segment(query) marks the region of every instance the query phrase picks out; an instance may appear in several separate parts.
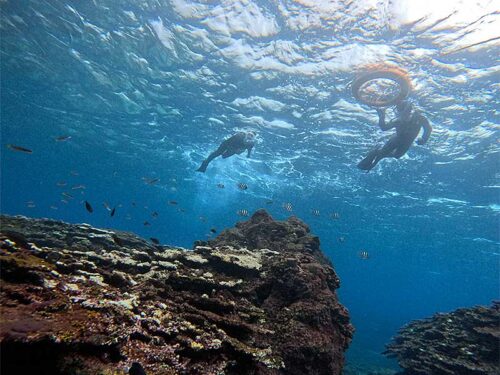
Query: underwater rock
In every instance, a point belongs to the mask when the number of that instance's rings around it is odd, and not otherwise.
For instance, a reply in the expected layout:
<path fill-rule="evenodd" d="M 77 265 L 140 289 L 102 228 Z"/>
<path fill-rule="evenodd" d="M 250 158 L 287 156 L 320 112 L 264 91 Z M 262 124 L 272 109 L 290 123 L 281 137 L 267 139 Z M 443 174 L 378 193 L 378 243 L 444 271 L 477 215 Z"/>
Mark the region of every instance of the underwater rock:
<path fill-rule="evenodd" d="M 459 309 L 453 312 L 436 314 L 432 318 L 414 321 L 402 328 L 399 333 L 387 347 L 385 354 L 392 357 L 397 357 L 400 365 L 405 370 L 404 374 L 433 374 L 454 375 L 458 374 L 491 375 L 500 374 L 500 302 L 494 302 L 491 307 L 478 306 L 476 307 Z"/>
<path fill-rule="evenodd" d="M 295 217 L 282 222 L 275 221 L 264 211 L 257 211 L 251 219 L 221 233 L 216 239 L 190 250 L 154 245 L 130 233 L 92 228 L 88 225 L 73 225 L 47 219 L 1 216 L 0 252 L 1 274 L 0 315 L 1 373 L 100 374 L 127 374 L 133 363 L 140 363 L 147 374 L 340 374 L 344 363 L 344 355 L 353 333 L 347 310 L 339 303 L 335 291 L 340 284 L 331 264 L 321 252 L 318 238 L 309 234 L 309 228 Z"/>

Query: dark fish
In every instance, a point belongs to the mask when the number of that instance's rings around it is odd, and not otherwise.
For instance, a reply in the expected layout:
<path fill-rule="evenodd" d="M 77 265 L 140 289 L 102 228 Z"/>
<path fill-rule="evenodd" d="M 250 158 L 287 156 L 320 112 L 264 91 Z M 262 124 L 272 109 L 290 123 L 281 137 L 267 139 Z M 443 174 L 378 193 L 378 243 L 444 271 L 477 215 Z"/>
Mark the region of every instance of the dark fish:
<path fill-rule="evenodd" d="M 320 211 L 317 209 L 312 209 L 311 212 L 313 216 L 319 217 L 320 215 Z"/>
<path fill-rule="evenodd" d="M 86 186 L 84 185 L 76 185 L 74 186 L 70 189 L 75 190 L 86 189 Z"/>
<path fill-rule="evenodd" d="M 116 207 L 114 207 L 110 212 L 110 216 L 113 217 L 116 211 Z"/>
<path fill-rule="evenodd" d="M 212 233 L 216 233 L 217 231 L 217 229 L 215 228 L 211 228 L 210 231 Z"/>
<path fill-rule="evenodd" d="M 338 219 L 340 218 L 340 214 L 336 212 L 333 213 L 329 216 L 333 219 Z"/>
<path fill-rule="evenodd" d="M 30 149 L 23 147 L 11 144 L 7 144 L 7 147 L 12 150 L 17 151 L 23 152 L 26 153 L 30 153 L 30 155 L 33 151 Z"/>
<path fill-rule="evenodd" d="M 151 224 L 147 221 L 146 221 L 142 224 L 145 226 L 150 226 Z"/>
<path fill-rule="evenodd" d="M 158 212 L 154 211 L 155 212 L 152 212 L 151 216 L 155 218 L 159 216 Z"/>
<path fill-rule="evenodd" d="M 71 139 L 71 136 L 65 135 L 61 136 L 59 136 L 54 139 L 57 141 L 65 141 Z"/>
<path fill-rule="evenodd" d="M 169 203 L 168 204 L 172 205 L 176 205 L 179 203 L 177 201 L 171 200 L 167 202 Z"/>
<path fill-rule="evenodd" d="M 225 185 L 222 183 L 218 183 L 216 186 L 221 189 L 225 188 Z"/>
<path fill-rule="evenodd" d="M 338 240 L 340 243 L 344 243 L 345 241 L 345 237 L 344 236 L 340 236 L 338 239 Z"/>
<path fill-rule="evenodd" d="M 237 187 L 241 190 L 247 190 L 248 186 L 244 183 L 241 183 L 241 182 L 237 184 Z"/>
<path fill-rule="evenodd" d="M 91 213 L 93 212 L 93 208 L 92 207 L 88 201 L 85 201 L 85 207 L 88 212 Z"/>
<path fill-rule="evenodd" d="M 272 200 L 268 200 L 264 203 L 266 203 L 266 205 L 270 205 L 274 203 L 273 202 Z"/>
<path fill-rule="evenodd" d="M 291 203 L 289 202 L 283 204 L 283 209 L 288 212 L 292 212 L 293 211 L 293 207 Z"/>
<path fill-rule="evenodd" d="M 237 215 L 245 217 L 250 215 L 249 214 L 247 210 L 245 209 L 241 209 L 236 211 Z"/>
<path fill-rule="evenodd" d="M 129 370 L 129 375 L 147 375 L 144 369 L 141 364 L 137 362 L 133 362 Z"/>
<path fill-rule="evenodd" d="M 358 255 L 361 259 L 366 260 L 370 258 L 368 257 L 370 257 L 368 252 L 364 250 L 363 250 L 359 252 Z"/>
<path fill-rule="evenodd" d="M 136 207 L 136 203 L 135 202 L 131 202 L 131 205 L 134 207 Z"/>
<path fill-rule="evenodd" d="M 151 237 L 150 239 L 154 244 L 159 245 L 160 243 L 160 242 L 157 238 Z"/>
<path fill-rule="evenodd" d="M 159 178 L 150 178 L 144 177 L 142 178 L 145 183 L 149 185 L 153 185 L 154 184 L 160 180 Z"/>
<path fill-rule="evenodd" d="M 179 213 L 180 212 L 184 212 L 183 213 L 187 211 L 183 208 L 178 208 Z"/>

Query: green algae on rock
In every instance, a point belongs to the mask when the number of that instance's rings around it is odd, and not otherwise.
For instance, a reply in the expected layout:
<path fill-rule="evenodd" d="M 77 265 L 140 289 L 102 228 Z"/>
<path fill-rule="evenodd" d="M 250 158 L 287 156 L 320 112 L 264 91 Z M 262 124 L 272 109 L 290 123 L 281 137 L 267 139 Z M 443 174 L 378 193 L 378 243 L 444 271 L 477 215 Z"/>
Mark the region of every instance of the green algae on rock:
<path fill-rule="evenodd" d="M 340 374 L 344 363 L 344 355 L 353 333 L 347 311 L 338 301 L 335 290 L 340 284 L 331 264 L 321 252 L 318 239 L 309 234 L 309 228 L 295 217 L 283 222 L 275 221 L 263 210 L 255 213 L 251 219 L 223 232 L 214 240 L 190 250 L 156 246 L 129 233 L 92 228 L 88 225 L 72 225 L 51 220 L 1 216 L 0 259 L 2 271 L 0 338 L 2 354 L 2 373 L 36 373 L 42 370 L 55 374 L 126 374 L 131 363 L 138 362 L 151 374 Z"/>

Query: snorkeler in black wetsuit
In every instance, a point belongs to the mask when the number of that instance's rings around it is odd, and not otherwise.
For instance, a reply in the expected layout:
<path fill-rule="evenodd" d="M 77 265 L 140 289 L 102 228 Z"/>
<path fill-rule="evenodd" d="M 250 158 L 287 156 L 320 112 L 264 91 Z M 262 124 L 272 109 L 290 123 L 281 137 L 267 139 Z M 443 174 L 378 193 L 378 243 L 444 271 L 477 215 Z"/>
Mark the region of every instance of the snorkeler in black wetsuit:
<path fill-rule="evenodd" d="M 250 156 L 251 151 L 255 144 L 255 133 L 250 131 L 248 132 L 239 132 L 235 134 L 229 138 L 223 141 L 216 151 L 212 152 L 203 162 L 197 171 L 201 172 L 205 172 L 208 165 L 212 160 L 221 155 L 224 159 L 236 154 L 240 154 L 247 150 L 247 157 L 251 157 Z"/>
<path fill-rule="evenodd" d="M 396 111 L 397 117 L 388 123 L 385 122 L 385 109 L 376 109 L 379 116 L 379 127 L 384 131 L 395 128 L 397 133 L 391 137 L 383 147 L 375 149 L 369 152 L 367 156 L 358 164 L 358 168 L 369 171 L 382 159 L 389 157 L 399 158 L 405 154 L 419 134 L 423 127 L 423 136 L 417 140 L 417 145 L 424 145 L 428 140 L 432 132 L 432 128 L 427 119 L 418 111 L 414 109 L 412 104 L 407 100 L 403 100 L 396 105 Z"/>

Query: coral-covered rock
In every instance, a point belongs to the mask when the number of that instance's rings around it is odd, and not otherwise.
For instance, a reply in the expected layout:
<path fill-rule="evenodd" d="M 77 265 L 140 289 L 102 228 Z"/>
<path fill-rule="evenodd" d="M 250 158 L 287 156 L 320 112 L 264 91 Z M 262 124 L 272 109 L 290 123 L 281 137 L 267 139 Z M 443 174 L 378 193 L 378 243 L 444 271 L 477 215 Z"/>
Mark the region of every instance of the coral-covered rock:
<path fill-rule="evenodd" d="M 415 321 L 402 328 L 399 333 L 387 347 L 385 354 L 393 357 L 397 357 L 400 365 L 405 370 L 404 374 L 468 375 L 495 375 L 500 374 L 500 303 L 496 302 L 490 307 L 479 306 L 471 308 L 463 308 L 447 314 L 438 314 L 429 319 Z"/>
<path fill-rule="evenodd" d="M 0 299 L 0 332 L 2 373 L 101 374 L 125 374 L 132 363 L 137 361 L 150 374 L 340 374 L 344 361 L 344 353 L 351 339 L 353 330 L 346 309 L 339 303 L 335 292 L 339 281 L 330 263 L 320 251 L 318 239 L 310 235 L 308 227 L 296 218 L 281 222 L 274 221 L 265 211 L 258 211 L 251 219 L 223 232 L 214 240 L 189 250 L 154 245 L 129 233 L 93 228 L 87 225 L 72 225 L 51 220 L 1 216 L 0 256 L 2 281 Z"/>

